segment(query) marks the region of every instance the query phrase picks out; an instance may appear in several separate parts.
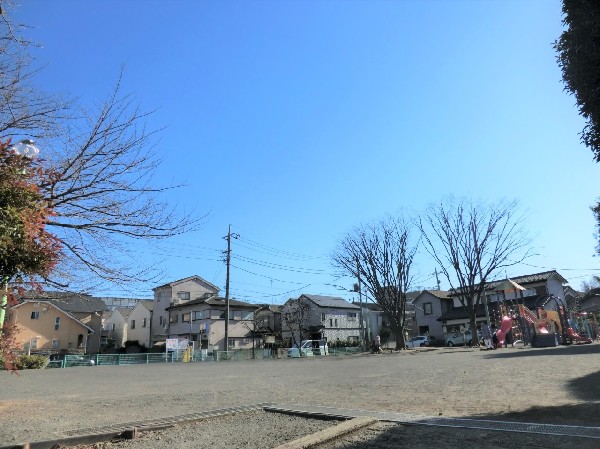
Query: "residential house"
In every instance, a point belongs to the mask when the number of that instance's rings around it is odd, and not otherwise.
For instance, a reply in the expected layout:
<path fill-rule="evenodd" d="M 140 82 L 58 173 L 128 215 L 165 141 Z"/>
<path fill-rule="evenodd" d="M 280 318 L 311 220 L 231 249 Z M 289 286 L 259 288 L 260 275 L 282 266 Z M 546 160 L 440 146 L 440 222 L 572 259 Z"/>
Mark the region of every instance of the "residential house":
<path fill-rule="evenodd" d="M 284 341 L 291 345 L 298 344 L 301 339 L 325 340 L 331 343 L 337 340 L 344 341 L 348 340 L 360 342 L 360 323 L 359 319 L 360 307 L 350 303 L 339 297 L 324 296 L 307 294 L 303 294 L 299 298 L 288 300 L 282 307 L 282 332 Z"/>
<path fill-rule="evenodd" d="M 49 302 L 64 311 L 67 312 L 88 327 L 92 329 L 91 335 L 86 338 L 85 352 L 92 354 L 99 352 L 101 344 L 102 318 L 103 312 L 107 310 L 107 307 L 102 300 L 87 294 L 70 292 L 51 291 L 49 292 L 40 292 L 30 291 L 23 295 L 22 300 L 45 301 Z"/>
<path fill-rule="evenodd" d="M 487 302 L 491 325 L 499 325 L 501 317 L 501 305 L 505 304 L 509 308 L 516 307 L 517 304 L 522 304 L 534 311 L 537 307 L 554 308 L 558 304 L 562 304 L 565 297 L 565 285 L 567 281 L 555 270 L 519 276 L 509 279 L 500 279 L 486 283 L 485 290 L 485 302 L 476 306 L 476 323 L 478 327 L 487 321 L 487 316 L 485 306 Z M 460 292 L 456 290 L 449 290 L 447 299 L 430 296 L 432 307 L 442 311 L 441 316 L 437 319 L 442 325 L 442 330 L 444 334 L 456 332 L 463 328 L 468 327 L 468 313 L 459 300 Z M 417 325 L 425 327 L 430 325 L 430 317 L 416 315 Z M 450 306 L 443 312 L 441 301 L 450 301 Z M 521 290 L 514 287 L 511 283 L 515 283 L 525 289 Z"/>
<path fill-rule="evenodd" d="M 167 308 L 169 324 L 168 338 L 186 339 L 194 342 L 203 349 L 226 350 L 225 330 L 227 303 L 225 298 L 213 296 L 207 296 L 187 301 L 182 301 Z M 231 299 L 229 299 L 229 314 L 227 334 L 228 349 L 250 349 L 256 344 L 254 330 L 257 305 Z"/>
<path fill-rule="evenodd" d="M 207 298 L 218 295 L 220 289 L 214 285 L 196 275 L 168 283 L 157 287 L 153 289 L 154 295 L 153 317 L 151 325 L 151 339 L 153 343 L 160 341 L 164 341 L 170 334 L 170 326 L 168 309 L 173 306 L 184 304 L 190 301 Z"/>
<path fill-rule="evenodd" d="M 379 305 L 373 302 L 358 303 L 354 301 L 351 303 L 360 307 L 361 307 L 359 314 L 359 321 L 361 315 L 363 324 L 362 328 L 363 332 L 363 338 L 365 342 L 370 342 L 378 335 L 382 335 L 381 329 L 389 326 L 389 321 Z M 389 344 L 390 340 L 384 342 Z"/>
<path fill-rule="evenodd" d="M 42 300 L 23 300 L 8 310 L 7 321 L 17 326 L 17 332 L 15 339 L 23 351 L 31 352 L 56 353 L 65 353 L 84 352 L 88 344 L 88 339 L 95 334 L 93 329 L 71 314 L 50 301 Z"/>
<path fill-rule="evenodd" d="M 106 304 L 107 308 L 111 311 L 119 307 L 124 308 L 128 308 L 132 309 L 141 301 L 153 301 L 153 299 L 126 298 L 120 297 L 99 297 L 98 299 L 102 300 Z"/>
<path fill-rule="evenodd" d="M 282 340 L 282 306 L 278 305 L 262 305 L 255 311 L 256 329 L 256 333 L 261 336 L 264 344 L 267 345 L 281 344 Z"/>
<path fill-rule="evenodd" d="M 153 316 L 154 301 L 142 300 L 132 309 L 127 318 L 128 325 L 127 340 L 132 341 L 138 341 L 140 345 L 147 347 L 151 347 L 151 327 Z"/>
<path fill-rule="evenodd" d="M 414 309 L 417 335 L 426 335 L 437 339 L 444 340 L 444 330 L 442 324 L 438 319 L 445 313 L 451 309 L 452 304 L 447 291 L 439 290 L 424 290 L 413 300 L 412 304 Z"/>
<path fill-rule="evenodd" d="M 126 341 L 138 341 L 139 344 L 149 347 L 151 343 L 150 334 L 153 301 L 137 301 L 136 307 L 128 308 L 119 307 L 110 312 L 104 323 L 104 330 L 107 331 L 107 339 L 113 341 L 116 348 L 120 348 L 124 347 Z"/>
<path fill-rule="evenodd" d="M 109 312 L 103 323 L 103 331 L 106 332 L 106 336 L 108 341 L 112 342 L 111 346 L 117 348 L 125 347 L 124 344 L 127 339 L 127 315 L 131 312 L 132 308 L 122 308 L 118 307 Z"/>
<path fill-rule="evenodd" d="M 585 293 L 581 299 L 580 306 L 580 310 L 583 312 L 600 312 L 600 288 L 593 288 L 586 293 Z"/>

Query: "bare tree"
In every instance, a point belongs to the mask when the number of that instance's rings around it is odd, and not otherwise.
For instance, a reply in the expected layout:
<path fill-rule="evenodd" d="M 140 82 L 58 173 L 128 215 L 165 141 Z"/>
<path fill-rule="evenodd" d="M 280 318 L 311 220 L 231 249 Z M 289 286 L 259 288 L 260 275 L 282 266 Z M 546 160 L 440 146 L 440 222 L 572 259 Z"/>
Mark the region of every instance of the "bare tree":
<path fill-rule="evenodd" d="M 518 264 L 531 255 L 529 248 L 530 241 L 523 227 L 524 217 L 520 213 L 517 201 L 492 203 L 494 204 L 474 203 L 466 199 L 458 200 L 448 198 L 436 205 L 430 206 L 427 212 L 417 222 L 424 241 L 426 250 L 434 258 L 452 289 L 457 294 L 462 306 L 467 309 L 472 335 L 477 335 L 476 322 L 476 306 L 482 302 L 486 282 L 503 268 Z"/>
<path fill-rule="evenodd" d="M 0 0 L 0 135 L 4 139 L 25 136 L 35 139 L 39 139 L 57 135 L 61 124 L 65 118 L 71 117 L 73 101 L 61 95 L 47 93 L 34 87 L 32 82 L 42 67 L 35 67 L 35 63 L 28 49 L 36 45 L 22 34 L 28 29 L 27 25 L 12 23 L 7 11 L 13 6 L 9 2 Z"/>
<path fill-rule="evenodd" d="M 337 249 L 332 256 L 334 265 L 353 277 L 359 278 L 365 286 L 369 294 L 382 309 L 389 319 L 390 328 L 396 338 L 396 349 L 405 349 L 404 332 L 406 324 L 406 311 L 407 293 L 410 289 L 413 282 L 412 265 L 419 243 L 413 236 L 412 226 L 401 218 L 388 218 L 375 224 L 358 227 L 340 241 Z"/>
<path fill-rule="evenodd" d="M 153 177 L 160 161 L 153 153 L 153 139 L 155 131 L 147 131 L 143 123 L 148 114 L 141 113 L 129 95 L 121 95 L 118 82 L 112 94 L 93 116 L 68 128 L 63 140 L 54 139 L 52 143 L 63 151 L 52 151 L 54 168 L 57 176 L 43 187 L 46 197 L 56 213 L 47 223 L 63 244 L 66 256 L 62 268 L 62 274 L 90 272 L 99 278 L 117 283 L 152 278 L 152 271 L 126 262 L 130 240 L 150 240 L 167 238 L 194 228 L 198 221 L 190 215 L 179 214 L 176 208 L 161 197 L 163 193 L 178 186 L 156 186 Z"/>
<path fill-rule="evenodd" d="M 290 337 L 292 345 L 300 349 L 302 341 L 305 340 L 308 331 L 310 306 L 299 299 L 290 299 L 283 305 L 281 317 L 283 326 L 282 333 L 290 333 Z"/>
<path fill-rule="evenodd" d="M 183 213 L 162 195 L 177 185 L 157 185 L 154 174 L 161 161 L 153 151 L 158 130 L 147 130 L 145 122 L 150 113 L 140 111 L 132 97 L 121 92 L 122 73 L 107 100 L 94 110 L 82 110 L 72 101 L 33 88 L 31 82 L 37 72 L 28 51 L 31 44 L 22 34 L 26 26 L 13 24 L 7 14 L 7 1 L 0 0 L 0 139 L 15 137 L 35 139 L 40 148 L 44 164 L 56 174 L 40 187 L 46 201 L 55 214 L 47 219 L 48 230 L 59 238 L 64 250 L 63 259 L 51 279 L 56 285 L 66 285 L 74 280 L 89 288 L 93 283 L 106 281 L 121 284 L 131 281 L 154 280 L 160 272 L 153 266 L 141 266 L 130 246 L 134 240 L 148 241 L 167 238 L 196 228 L 202 218 Z"/>

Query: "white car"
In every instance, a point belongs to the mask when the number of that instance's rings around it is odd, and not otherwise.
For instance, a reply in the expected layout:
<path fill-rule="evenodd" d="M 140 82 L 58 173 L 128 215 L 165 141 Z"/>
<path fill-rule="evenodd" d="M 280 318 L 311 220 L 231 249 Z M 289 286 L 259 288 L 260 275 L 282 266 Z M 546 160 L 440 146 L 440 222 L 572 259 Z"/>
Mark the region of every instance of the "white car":
<path fill-rule="evenodd" d="M 412 348 L 430 346 L 430 341 L 428 336 L 416 336 L 414 337 L 413 337 L 409 340 L 405 342 L 407 348 Z"/>
<path fill-rule="evenodd" d="M 452 347 L 453 346 L 465 346 L 465 340 L 467 346 L 472 346 L 472 335 L 470 330 L 464 331 L 464 338 L 462 332 L 455 332 L 446 337 L 446 346 Z M 481 340 L 481 335 L 478 331 L 477 340 Z"/>
<path fill-rule="evenodd" d="M 304 357 L 311 357 L 315 355 L 328 355 L 328 347 L 327 343 L 323 340 L 305 340 L 301 342 L 300 348 L 294 347 L 287 350 L 287 356 L 291 358 Z"/>

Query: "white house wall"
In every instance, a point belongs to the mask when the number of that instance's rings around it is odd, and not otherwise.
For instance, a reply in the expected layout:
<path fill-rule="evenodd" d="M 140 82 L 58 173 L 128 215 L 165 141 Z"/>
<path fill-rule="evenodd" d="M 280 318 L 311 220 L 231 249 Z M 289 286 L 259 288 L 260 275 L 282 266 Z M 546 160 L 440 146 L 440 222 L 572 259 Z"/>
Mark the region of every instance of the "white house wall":
<path fill-rule="evenodd" d="M 151 347 L 150 330 L 151 313 L 144 305 L 140 303 L 132 310 L 127 320 L 128 324 L 127 339 L 130 340 L 136 340 L 147 347 Z M 135 320 L 135 329 L 132 329 L 132 321 Z M 143 324 L 145 319 L 145 325 Z"/>

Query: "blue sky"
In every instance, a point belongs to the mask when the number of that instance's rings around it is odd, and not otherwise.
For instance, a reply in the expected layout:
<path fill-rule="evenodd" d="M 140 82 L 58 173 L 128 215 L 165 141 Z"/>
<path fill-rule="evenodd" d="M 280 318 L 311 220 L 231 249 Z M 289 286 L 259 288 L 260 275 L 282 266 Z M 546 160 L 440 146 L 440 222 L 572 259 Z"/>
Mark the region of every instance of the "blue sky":
<path fill-rule="evenodd" d="M 149 127 L 167 127 L 160 135 L 156 151 L 166 159 L 157 175 L 157 183 L 185 182 L 188 187 L 169 194 L 169 200 L 200 214 L 209 213 L 201 230 L 149 248 L 136 242 L 140 263 L 162 262 L 166 281 L 197 274 L 225 289 L 225 267 L 221 260 L 229 223 L 240 238 L 232 243 L 231 296 L 255 302 L 281 302 L 302 292 L 354 297 L 335 286 L 350 288 L 354 280 L 334 278 L 329 255 L 340 238 L 354 226 L 405 211 L 421 210 L 448 195 L 486 201 L 519 199 L 537 256 L 505 273 L 514 276 L 556 268 L 576 288 L 600 269 L 594 250 L 594 221 L 589 208 L 600 194 L 597 181 L 600 165 L 593 163 L 591 152 L 578 141 L 584 121 L 578 116 L 574 98 L 564 93 L 552 43 L 562 32 L 560 1 L 171 1 L 23 1 L 14 17 L 32 26 L 29 35 L 44 46 L 35 52 L 38 61 L 46 66 L 37 79 L 39 86 L 54 92 L 68 92 L 87 104 L 99 103 L 109 93 L 125 63 L 124 91 L 133 92 L 144 110 L 158 110 L 149 120 Z M 418 287 L 435 287 L 433 262 L 425 257 L 420 259 Z M 110 286 L 96 294 L 150 296 L 153 284 L 139 284 L 124 292 Z"/>

